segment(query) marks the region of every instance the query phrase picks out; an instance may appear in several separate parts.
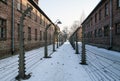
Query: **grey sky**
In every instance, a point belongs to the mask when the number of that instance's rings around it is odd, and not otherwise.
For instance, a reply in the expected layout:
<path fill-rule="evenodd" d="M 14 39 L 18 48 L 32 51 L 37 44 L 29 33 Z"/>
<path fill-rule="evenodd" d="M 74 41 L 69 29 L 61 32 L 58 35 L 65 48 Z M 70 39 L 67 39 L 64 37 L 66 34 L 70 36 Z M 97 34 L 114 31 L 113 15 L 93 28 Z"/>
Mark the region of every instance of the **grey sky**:
<path fill-rule="evenodd" d="M 99 2 L 101 0 L 40 0 L 39 5 L 41 9 L 45 12 L 50 19 L 54 22 L 58 19 L 60 19 L 62 21 L 62 25 L 59 26 L 63 27 L 66 26 L 70 26 L 72 25 L 74 21 L 79 20 L 80 20 L 81 14 L 82 16 L 83 12 L 86 18 L 95 7 Z"/>

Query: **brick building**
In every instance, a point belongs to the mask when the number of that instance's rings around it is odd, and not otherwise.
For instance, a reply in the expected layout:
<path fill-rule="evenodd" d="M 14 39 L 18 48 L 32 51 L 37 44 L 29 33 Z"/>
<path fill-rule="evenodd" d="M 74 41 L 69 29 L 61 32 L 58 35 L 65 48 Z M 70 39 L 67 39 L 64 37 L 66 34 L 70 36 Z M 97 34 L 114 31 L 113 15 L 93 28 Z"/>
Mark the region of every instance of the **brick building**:
<path fill-rule="evenodd" d="M 82 40 L 82 27 L 80 26 L 77 30 L 78 41 L 81 42 Z"/>
<path fill-rule="evenodd" d="M 99 3 L 89 15 L 82 24 L 82 25 L 85 29 L 84 33 L 85 33 L 86 42 L 90 44 L 92 44 L 103 47 L 120 51 L 120 41 L 119 43 L 120 39 L 120 0 L 101 0 Z"/>
<path fill-rule="evenodd" d="M 70 35 L 69 40 L 71 37 L 75 42 L 77 36 L 77 41 L 81 42 L 82 40 L 82 26 L 81 26 L 79 27 Z M 73 37 L 74 38 L 72 38 L 72 37 Z"/>
<path fill-rule="evenodd" d="M 48 30 L 48 40 L 49 44 L 52 43 L 52 38 L 54 30 L 54 26 L 55 26 L 53 23 L 43 11 L 39 8 L 38 4 L 38 0 L 0 0 L 0 57 L 3 56 L 5 56 L 9 54 L 13 54 L 18 51 L 19 43 L 19 31 L 20 19 L 21 15 L 25 9 L 26 10 L 29 6 L 33 7 L 33 10 L 26 15 L 24 22 L 24 37 L 25 49 L 27 50 L 38 47 L 43 46 L 44 42 L 44 32 L 45 28 L 48 24 L 52 23 L 52 25 Z"/>

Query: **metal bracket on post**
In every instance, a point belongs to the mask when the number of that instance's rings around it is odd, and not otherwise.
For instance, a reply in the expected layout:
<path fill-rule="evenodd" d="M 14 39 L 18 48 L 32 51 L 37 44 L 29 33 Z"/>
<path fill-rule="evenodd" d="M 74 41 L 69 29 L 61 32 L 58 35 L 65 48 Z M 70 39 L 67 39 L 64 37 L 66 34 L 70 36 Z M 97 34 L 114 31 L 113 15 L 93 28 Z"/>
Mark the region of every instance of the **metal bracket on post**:
<path fill-rule="evenodd" d="M 24 43 L 24 36 L 23 27 L 23 23 L 25 18 L 28 13 L 29 12 L 34 8 L 30 7 L 28 8 L 23 12 L 21 17 L 20 18 L 20 24 L 19 31 L 20 35 L 19 42 L 19 73 L 17 77 L 16 78 L 17 80 L 26 79 L 30 78 L 31 75 L 30 74 L 26 75 L 25 72 L 25 55 L 24 46 L 25 48 Z"/>

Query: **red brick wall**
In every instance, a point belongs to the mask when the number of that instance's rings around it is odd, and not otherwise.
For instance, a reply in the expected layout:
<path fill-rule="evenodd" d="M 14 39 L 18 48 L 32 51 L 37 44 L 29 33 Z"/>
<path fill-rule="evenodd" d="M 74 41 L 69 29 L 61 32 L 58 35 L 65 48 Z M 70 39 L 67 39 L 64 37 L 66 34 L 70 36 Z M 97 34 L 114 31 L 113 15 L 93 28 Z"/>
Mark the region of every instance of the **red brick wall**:
<path fill-rule="evenodd" d="M 82 41 L 82 28 L 81 26 L 77 32 L 78 40 L 78 41 Z"/>
<path fill-rule="evenodd" d="M 7 20 L 6 22 L 7 32 L 6 30 L 7 34 L 7 35 L 6 39 L 8 40 L 3 40 L 3 42 L 1 39 L 0 44 L 0 56 L 6 56 L 2 53 L 4 53 L 8 54 L 10 52 L 11 46 L 11 0 L 10 0 L 8 4 L 7 2 L 7 4 L 0 1 L 0 18 Z"/>
<path fill-rule="evenodd" d="M 30 17 L 25 17 L 24 24 L 24 30 L 25 46 L 26 50 L 28 50 L 34 48 L 39 47 L 44 45 L 44 31 L 46 26 L 49 21 L 48 19 L 43 16 L 45 15 L 42 15 L 42 22 L 40 25 L 40 12 L 35 8 L 31 5 L 33 8 L 31 15 L 31 19 Z M 11 31 L 12 33 L 11 28 L 11 12 L 12 4 L 12 0 L 6 2 L 8 3 L 6 4 L 0 1 L 0 18 L 6 19 L 7 21 L 6 28 L 7 26 L 7 39 L 3 41 L 0 41 L 0 57 L 6 55 L 11 54 Z M 14 4 L 16 5 L 14 7 L 15 13 L 14 12 L 15 16 L 14 20 L 15 19 L 14 29 L 15 43 L 14 41 L 15 45 L 15 52 L 19 51 L 18 50 L 19 45 L 18 34 L 18 24 L 20 24 L 20 20 L 21 12 L 17 10 L 17 2 L 18 4 L 17 0 L 15 0 L 15 2 Z M 22 13 L 25 9 L 26 11 L 27 5 L 27 4 L 31 4 L 26 0 L 22 0 Z M 53 34 L 52 36 L 54 29 L 52 28 L 51 27 L 48 31 L 50 37 L 51 34 L 51 40 L 49 36 L 48 39 L 49 42 L 53 40 L 52 39 Z M 32 28 L 31 29 L 31 40 L 28 40 L 28 27 Z M 37 31 L 37 40 L 35 40 L 35 28 Z M 40 40 L 40 31 L 42 31 L 42 40 Z M 37 21 L 36 18 L 36 10 L 37 12 Z M 45 20 L 45 25 L 44 23 Z"/>
<path fill-rule="evenodd" d="M 105 0 L 107 1 L 102 1 L 104 2 L 100 4 L 102 5 L 97 6 L 95 9 L 84 22 L 82 25 L 83 25 L 84 28 L 85 26 L 85 32 L 86 40 L 89 44 L 90 43 L 103 46 L 104 47 L 109 47 L 110 45 L 110 35 L 106 36 L 104 36 L 104 27 L 108 25 L 110 28 L 110 2 L 109 2 L 110 0 Z M 117 0 L 112 0 L 113 1 L 112 4 L 112 45 L 113 49 L 118 50 L 120 51 L 120 44 L 119 39 L 120 41 L 120 35 L 116 35 L 115 32 L 115 26 L 116 28 L 115 24 L 118 22 L 120 22 L 120 7 L 118 10 L 117 7 Z M 97 31 L 100 27 L 102 30 L 102 35 L 101 37 L 97 36 L 96 38 L 94 35 L 96 29 Z M 108 16 L 105 16 L 105 4 L 108 4 Z M 101 10 L 101 20 L 99 20 L 99 10 Z M 97 12 L 97 22 L 95 22 L 95 15 Z M 89 36 L 86 36 L 90 34 L 87 32 L 92 32 L 92 36 L 88 37 Z M 92 26 L 91 23 L 91 17 L 92 19 Z"/>

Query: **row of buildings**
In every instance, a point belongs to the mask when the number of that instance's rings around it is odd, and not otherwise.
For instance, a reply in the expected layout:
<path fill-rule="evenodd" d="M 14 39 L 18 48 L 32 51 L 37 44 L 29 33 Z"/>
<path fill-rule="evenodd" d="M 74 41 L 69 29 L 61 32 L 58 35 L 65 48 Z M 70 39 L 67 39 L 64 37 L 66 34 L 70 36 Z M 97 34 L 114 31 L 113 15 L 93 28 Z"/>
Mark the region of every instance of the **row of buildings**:
<path fill-rule="evenodd" d="M 86 43 L 98 46 L 103 47 L 110 49 L 116 50 L 120 51 L 120 41 L 119 43 L 120 39 L 120 0 L 101 0 L 98 4 L 85 20 L 83 21 L 82 26 L 84 29 L 84 35 L 86 42 Z"/>
<path fill-rule="evenodd" d="M 25 49 L 29 50 L 30 49 L 38 47 L 43 46 L 45 37 L 44 35 L 46 26 L 51 23 L 52 24 L 50 28 L 48 30 L 48 40 L 49 44 L 51 44 L 53 40 L 53 36 L 55 28 L 56 25 L 52 22 L 46 14 L 42 11 L 38 5 L 38 1 L 40 0 L 0 0 L 0 57 L 1 57 L 8 55 L 13 54 L 19 50 L 19 34 L 20 18 L 22 15 L 22 14 L 27 8 L 31 7 L 34 9 L 28 13 L 24 20 L 24 38 Z M 57 28 L 59 29 L 58 26 Z"/>

